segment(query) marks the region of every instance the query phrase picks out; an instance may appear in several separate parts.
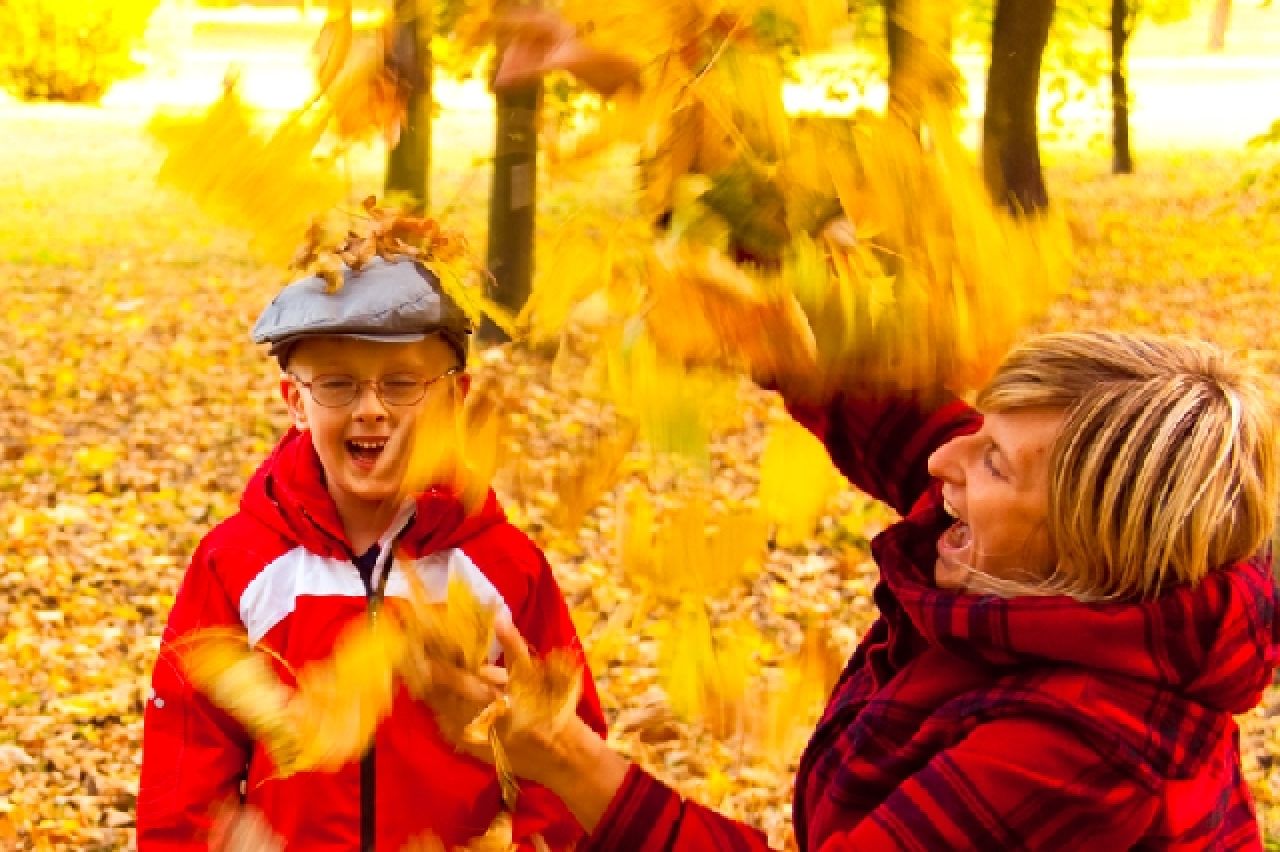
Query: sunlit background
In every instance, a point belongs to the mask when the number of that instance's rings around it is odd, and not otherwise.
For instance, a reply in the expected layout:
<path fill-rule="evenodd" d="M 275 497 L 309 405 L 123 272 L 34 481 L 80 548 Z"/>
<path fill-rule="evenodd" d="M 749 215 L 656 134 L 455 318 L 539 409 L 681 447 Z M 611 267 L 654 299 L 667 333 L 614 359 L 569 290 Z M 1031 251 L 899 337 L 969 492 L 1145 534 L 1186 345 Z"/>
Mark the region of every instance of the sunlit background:
<path fill-rule="evenodd" d="M 186 562 L 203 532 L 234 511 L 244 484 L 285 425 L 274 366 L 247 338 L 253 319 L 290 273 L 251 252 L 250 235 L 155 180 L 167 152 L 146 129 L 155 115 L 198 115 L 222 96 L 229 73 L 266 133 L 316 93 L 314 45 L 329 12 L 325 3 L 227 3 L 66 0 L 65 10 L 147 7 L 143 36 L 123 50 L 129 71 L 82 104 L 23 98 L 13 78 L 0 87 L 0 702 L 0 849 L 124 849 L 131 843 L 144 700 L 159 638 Z M 752 506 L 762 485 L 815 497 L 789 528 L 778 524 L 753 574 L 697 614 L 723 637 L 747 621 L 762 629 L 746 652 L 771 662 L 814 644 L 815 622 L 839 664 L 874 616 L 868 541 L 888 514 L 836 480 L 819 447 L 792 433 L 776 399 L 743 382 L 729 387 L 648 388 L 653 399 L 714 420 L 712 435 L 699 434 L 700 492 L 687 466 L 628 450 L 616 410 L 579 392 L 586 345 L 576 339 L 559 351 L 490 349 L 476 358 L 477 388 L 492 392 L 509 418 L 518 458 L 496 483 L 510 516 L 543 547 L 574 611 L 618 746 L 701 800 L 786 839 L 791 776 L 813 709 L 794 711 L 796 730 L 774 731 L 769 754 L 746 747 L 743 730 L 686 714 L 658 647 L 680 631 L 689 610 L 641 597 L 625 580 L 628 545 L 619 537 L 639 496 L 662 508 L 695 495 L 712 515 Z M 1127 52 L 1136 174 L 1112 176 L 1107 17 L 1110 2 L 1061 0 L 1042 70 L 1040 140 L 1052 210 L 1063 214 L 1076 250 L 1071 282 L 1038 325 L 1047 328 L 1110 326 L 1196 334 L 1237 349 L 1280 376 L 1280 145 L 1250 145 L 1280 118 L 1280 4 L 1256 0 L 1147 0 Z M 436 36 L 430 209 L 462 229 L 483 258 L 495 119 L 485 53 L 462 58 L 446 31 Z M 634 152 L 623 151 L 607 167 L 542 160 L 538 176 L 537 275 L 580 279 L 587 260 L 561 241 L 562 226 L 605 212 L 624 237 L 650 228 L 635 212 Z M 831 51 L 791 64 L 783 92 L 789 111 L 843 113 L 885 107 L 887 66 L 881 5 L 858 2 Z M 1246 770 L 1270 838 L 1280 838 L 1280 699 L 1274 691 L 1243 723 Z M 961 138 L 977 152 L 993 3 L 973 0 L 964 6 L 952 49 L 964 82 Z M 375 133 L 337 158 L 350 202 L 381 190 L 387 144 Z M 558 83 L 543 96 L 545 138 L 573 128 L 592 96 Z M 362 2 L 353 14 L 358 30 L 372 34 L 386 18 L 382 5 Z M 20 31 L 0 40 L 0 66 L 35 36 Z M 1214 14 L 1230 6 L 1222 47 L 1210 47 Z M 441 19 L 467 4 L 440 0 Z M 3 16 L 39 0 L 0 5 Z"/>

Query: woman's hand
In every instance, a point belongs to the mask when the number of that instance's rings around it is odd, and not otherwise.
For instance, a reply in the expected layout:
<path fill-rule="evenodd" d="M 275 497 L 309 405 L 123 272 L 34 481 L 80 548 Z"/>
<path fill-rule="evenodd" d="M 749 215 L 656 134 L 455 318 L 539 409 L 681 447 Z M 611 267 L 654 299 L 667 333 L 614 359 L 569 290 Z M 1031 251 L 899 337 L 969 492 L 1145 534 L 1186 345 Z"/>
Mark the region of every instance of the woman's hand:
<path fill-rule="evenodd" d="M 561 725 L 513 730 L 501 716 L 494 723 L 509 765 L 516 776 L 541 784 L 556 794 L 589 832 L 600 819 L 626 775 L 629 763 L 611 749 L 576 713 Z M 459 750 L 491 763 L 495 760 L 487 741 L 478 744 L 466 736 L 466 729 L 485 711 L 506 698 L 507 671 L 496 667 L 483 667 L 476 675 L 435 661 L 426 663 L 427 671 L 421 672 L 418 693 L 434 711 L 441 731 Z M 497 637 L 508 665 L 529 659 L 529 649 L 512 623 L 504 619 L 496 624 Z"/>
<path fill-rule="evenodd" d="M 612 95 L 625 86 L 635 83 L 640 69 L 628 58 L 592 47 L 581 42 L 575 26 L 554 10 L 539 8 L 513 10 L 498 21 L 496 43 L 503 45 L 493 85 L 499 91 L 535 83 L 548 73 L 559 70 L 571 73 L 588 86 L 606 96 Z"/>
<path fill-rule="evenodd" d="M 229 801 L 220 806 L 216 811 L 209 841 L 209 849 L 213 852 L 283 852 L 284 840 L 275 834 L 261 812 L 251 806 Z"/>

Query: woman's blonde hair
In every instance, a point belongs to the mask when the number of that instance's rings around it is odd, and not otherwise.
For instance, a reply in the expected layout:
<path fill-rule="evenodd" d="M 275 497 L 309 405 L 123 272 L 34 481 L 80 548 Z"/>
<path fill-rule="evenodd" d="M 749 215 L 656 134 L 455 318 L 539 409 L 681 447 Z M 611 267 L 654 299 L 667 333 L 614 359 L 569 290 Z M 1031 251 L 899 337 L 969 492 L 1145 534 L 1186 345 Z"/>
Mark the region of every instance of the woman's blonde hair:
<path fill-rule="evenodd" d="M 1264 545 L 1273 528 L 1280 493 L 1275 424 L 1262 388 L 1262 377 L 1206 342 L 1111 332 L 1074 332 L 1043 335 L 1013 349 L 976 401 L 979 408 L 990 413 L 1043 406 L 1064 409 L 1066 418 L 1050 455 L 1049 536 L 1057 561 L 1051 590 L 1085 600 L 1148 599 L 1177 584 L 1197 584 L 1209 571 L 1251 555 Z"/>

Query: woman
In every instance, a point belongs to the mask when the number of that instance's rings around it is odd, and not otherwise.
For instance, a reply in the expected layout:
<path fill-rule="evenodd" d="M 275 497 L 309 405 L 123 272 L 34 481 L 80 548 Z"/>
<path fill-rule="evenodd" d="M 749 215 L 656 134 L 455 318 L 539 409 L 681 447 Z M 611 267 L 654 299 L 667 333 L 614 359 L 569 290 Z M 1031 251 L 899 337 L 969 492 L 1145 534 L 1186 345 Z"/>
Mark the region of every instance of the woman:
<path fill-rule="evenodd" d="M 849 661 L 799 765 L 793 821 L 800 849 L 1261 849 L 1253 805 L 1241 773 L 1234 714 L 1252 709 L 1270 681 L 1278 650 L 1275 588 L 1265 545 L 1277 508 L 1276 429 L 1255 377 L 1207 344 L 1116 333 L 1066 333 L 1040 337 L 1013 351 L 972 409 L 956 399 L 932 405 L 901 398 L 868 398 L 845 392 L 819 405 L 790 401 L 792 414 L 823 440 L 840 470 L 858 487 L 893 506 L 903 517 L 871 542 L 882 576 L 874 596 L 881 615 Z M 767 847 L 760 833 L 692 804 L 610 750 L 587 726 L 573 719 L 563 729 L 509 737 L 507 747 L 517 773 L 551 788 L 590 833 L 583 848 L 606 850 L 749 850 Z M 467 720 L 494 688 L 477 679 L 441 672 L 434 705 L 446 728 Z M 508 655 L 524 653 L 518 636 L 503 628 Z"/>

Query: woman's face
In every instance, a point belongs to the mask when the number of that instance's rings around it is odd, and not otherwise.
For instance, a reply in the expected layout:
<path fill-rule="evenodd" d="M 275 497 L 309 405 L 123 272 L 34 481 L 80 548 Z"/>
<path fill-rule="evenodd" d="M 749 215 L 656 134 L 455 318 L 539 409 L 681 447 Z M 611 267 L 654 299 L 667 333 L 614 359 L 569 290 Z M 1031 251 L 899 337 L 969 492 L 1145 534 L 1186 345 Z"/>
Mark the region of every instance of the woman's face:
<path fill-rule="evenodd" d="M 974 434 L 955 438 L 935 451 L 927 462 L 930 474 L 941 480 L 945 510 L 957 520 L 939 539 L 935 578 L 939 588 L 1005 594 L 1016 593 L 1016 588 L 999 581 L 1033 584 L 1050 575 L 1055 562 L 1049 541 L 1047 519 L 1050 452 L 1065 418 L 1061 409 L 1033 408 L 986 414 L 982 428 Z"/>

